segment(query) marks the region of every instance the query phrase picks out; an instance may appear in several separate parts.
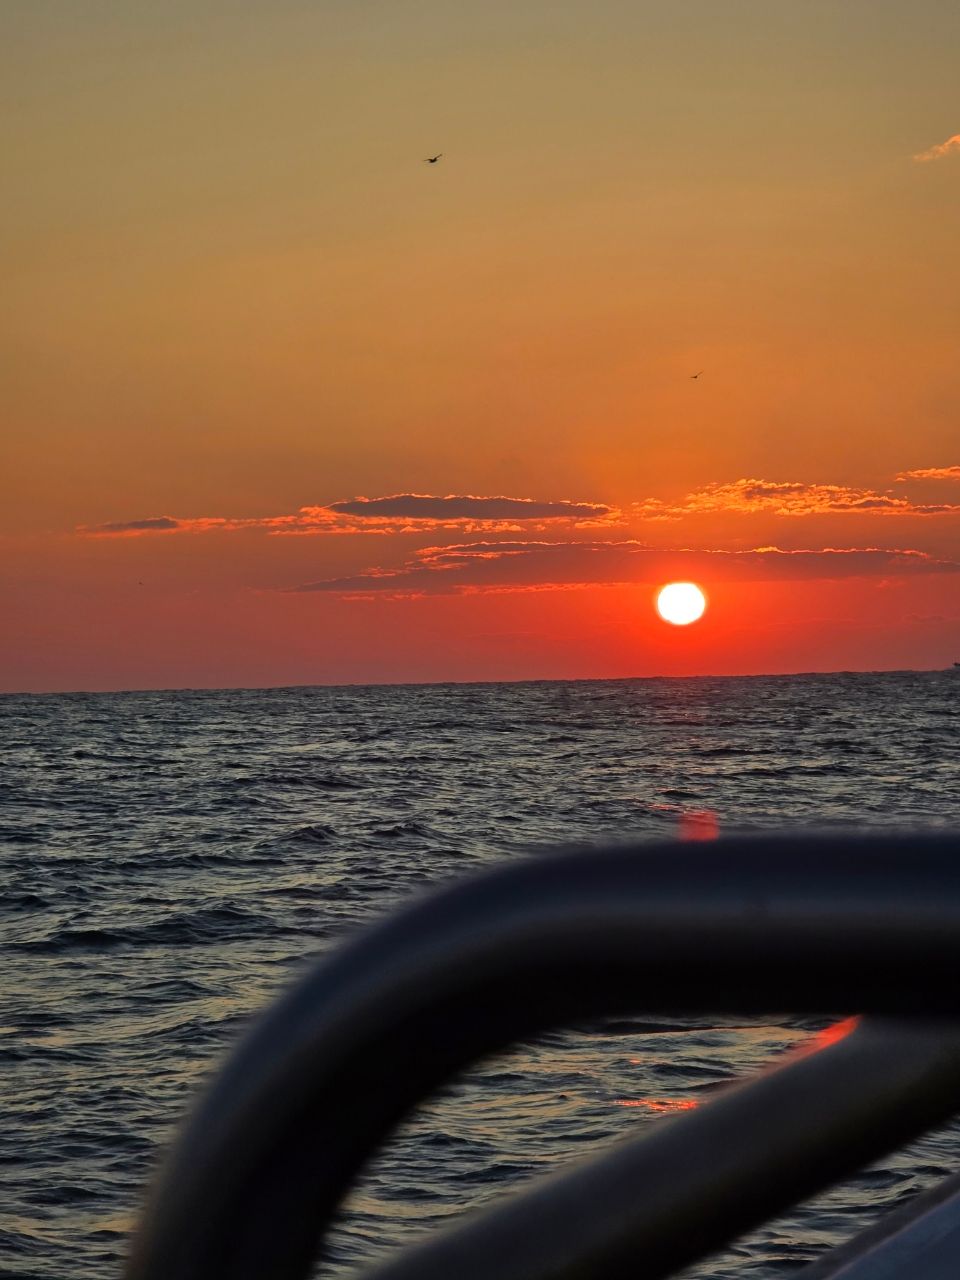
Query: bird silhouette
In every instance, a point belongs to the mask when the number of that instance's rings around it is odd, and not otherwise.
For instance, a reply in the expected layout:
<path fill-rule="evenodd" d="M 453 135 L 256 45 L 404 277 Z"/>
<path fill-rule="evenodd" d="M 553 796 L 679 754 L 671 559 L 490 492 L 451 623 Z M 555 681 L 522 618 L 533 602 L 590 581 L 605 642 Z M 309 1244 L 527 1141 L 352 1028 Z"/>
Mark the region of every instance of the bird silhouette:
<path fill-rule="evenodd" d="M 425 158 L 424 163 L 436 164 L 441 157 L 443 153 L 438 153 L 431 157 Z"/>
<path fill-rule="evenodd" d="M 701 375 L 703 371 L 701 370 L 695 374 L 690 376 L 691 380 L 698 380 Z"/>

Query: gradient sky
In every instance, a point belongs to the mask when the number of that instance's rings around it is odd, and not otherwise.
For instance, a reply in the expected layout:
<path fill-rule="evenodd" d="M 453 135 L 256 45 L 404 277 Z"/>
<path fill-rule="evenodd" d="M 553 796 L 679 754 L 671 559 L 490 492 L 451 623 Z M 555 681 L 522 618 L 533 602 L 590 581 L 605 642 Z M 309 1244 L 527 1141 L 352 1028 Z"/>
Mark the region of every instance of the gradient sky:
<path fill-rule="evenodd" d="M 2 689 L 44 690 L 943 667 L 960 657 L 960 7 L 935 0 L 680 0 L 676 3 L 531 0 L 465 5 L 443 0 L 165 0 L 8 0 L 0 9 L 0 133 L 6 194 L 0 208 Z M 651 608 L 656 584 L 678 577 L 702 582 L 711 601 L 705 620 L 686 630 L 664 625 Z"/>

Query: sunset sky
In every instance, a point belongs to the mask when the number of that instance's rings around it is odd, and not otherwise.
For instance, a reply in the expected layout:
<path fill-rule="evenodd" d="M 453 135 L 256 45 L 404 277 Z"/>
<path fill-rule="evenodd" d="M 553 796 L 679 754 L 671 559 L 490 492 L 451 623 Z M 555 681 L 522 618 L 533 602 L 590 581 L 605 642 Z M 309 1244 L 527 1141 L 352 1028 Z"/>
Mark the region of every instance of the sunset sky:
<path fill-rule="evenodd" d="M 5 195 L 0 205 L 2 689 L 57 690 L 946 667 L 960 655 L 960 5 L 901 0 L 509 0 L 311 0 L 8 0 L 0 9 L 0 127 Z M 690 628 L 668 626 L 652 607 L 657 586 L 676 578 L 701 583 L 710 605 Z"/>

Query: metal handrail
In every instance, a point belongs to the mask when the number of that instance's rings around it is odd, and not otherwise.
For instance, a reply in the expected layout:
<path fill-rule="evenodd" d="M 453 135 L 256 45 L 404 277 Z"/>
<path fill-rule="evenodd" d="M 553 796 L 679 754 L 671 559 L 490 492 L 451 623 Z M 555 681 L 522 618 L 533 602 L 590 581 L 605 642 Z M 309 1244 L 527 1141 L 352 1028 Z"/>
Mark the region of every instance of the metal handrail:
<path fill-rule="evenodd" d="M 620 1275 L 658 1280 L 714 1251 L 836 1179 L 853 1172 L 960 1108 L 960 1024 L 920 1024 L 913 1029 L 881 1020 L 863 1024 L 836 1044 L 761 1076 L 650 1133 L 623 1143 L 431 1238 L 374 1270 L 370 1280 L 490 1280 L 589 1280 Z"/>
<path fill-rule="evenodd" d="M 756 1221 L 960 1109 L 960 982 L 960 837 L 943 835 L 827 836 L 725 839 L 708 845 L 631 846 L 557 854 L 511 864 L 437 893 L 357 938 L 311 972 L 251 1029 L 185 1128 L 153 1190 L 127 1266 L 127 1280 L 297 1280 L 308 1275 L 320 1241 L 362 1165 L 409 1110 L 470 1061 L 546 1028 L 586 1017 L 648 1010 L 745 1012 L 850 1010 L 915 1019 L 909 1025 L 866 1024 L 845 1040 L 703 1107 L 550 1183 L 380 1269 L 383 1277 L 467 1275 L 464 1242 L 479 1254 L 471 1275 L 504 1275 L 504 1242 L 529 1237 L 517 1278 L 575 1276 L 642 1262 L 645 1276 L 664 1275 Z M 552 1248 L 552 1205 L 568 1204 L 560 1218 L 584 1227 Z M 715 1176 L 684 1178 L 693 1152 L 714 1163 Z M 740 1172 L 717 1153 L 739 1145 L 746 1158 Z M 574 1215 L 562 1180 L 586 1197 Z M 723 1192 L 734 1184 L 747 1209 L 740 1213 Z M 811 1135 L 833 1097 L 837 1117 Z M 811 1088 L 818 1090 L 817 1105 L 798 1121 Z M 638 1213 L 630 1204 L 653 1204 L 657 1211 Z"/>
<path fill-rule="evenodd" d="M 904 1204 L 887 1212 L 874 1224 L 849 1241 L 832 1249 L 797 1273 L 797 1280 L 903 1280 L 908 1273 L 912 1280 L 956 1280 L 960 1265 L 960 1173 L 944 1178 L 926 1191 L 913 1196 Z"/>

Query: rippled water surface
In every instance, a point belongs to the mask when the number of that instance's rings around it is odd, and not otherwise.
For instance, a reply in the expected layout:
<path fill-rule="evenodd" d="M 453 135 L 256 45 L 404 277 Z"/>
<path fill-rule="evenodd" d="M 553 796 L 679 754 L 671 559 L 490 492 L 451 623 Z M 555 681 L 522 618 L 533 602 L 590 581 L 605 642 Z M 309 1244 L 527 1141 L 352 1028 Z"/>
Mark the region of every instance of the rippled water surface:
<path fill-rule="evenodd" d="M 116 1276 L 146 1178 L 193 1094 L 247 1021 L 310 958 L 412 894 L 499 859 L 528 856 L 531 846 L 617 837 L 672 838 L 685 811 L 712 809 L 725 829 L 863 824 L 939 827 L 958 823 L 960 675 L 920 673 L 834 676 L 7 697 L 0 700 L 0 880 L 3 956 L 0 1040 L 0 1126 L 6 1132 L 0 1175 L 0 1274 L 65 1280 Z M 794 1018 L 644 1020 L 642 1007 L 634 1020 L 554 1033 L 477 1069 L 410 1123 L 370 1169 L 331 1248 L 332 1269 L 340 1272 L 531 1175 L 651 1124 L 804 1037 L 813 1025 Z M 959 1163 L 960 1137 L 954 1128 L 935 1135 L 751 1237 L 699 1274 L 777 1276 Z"/>

